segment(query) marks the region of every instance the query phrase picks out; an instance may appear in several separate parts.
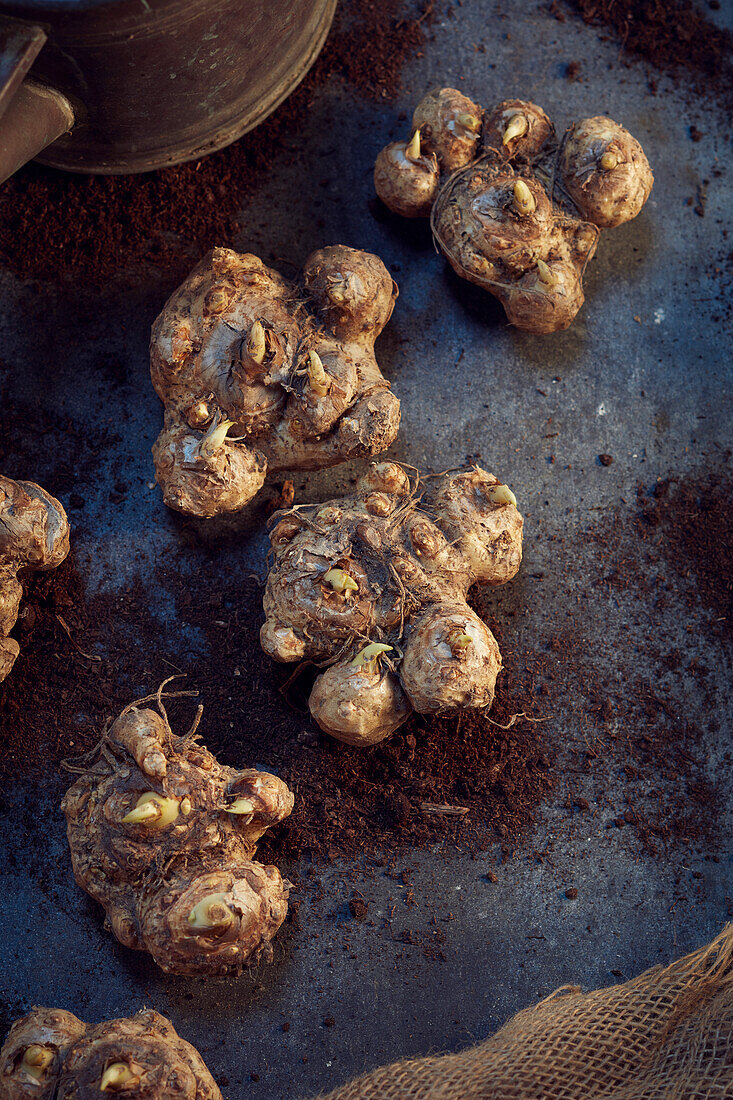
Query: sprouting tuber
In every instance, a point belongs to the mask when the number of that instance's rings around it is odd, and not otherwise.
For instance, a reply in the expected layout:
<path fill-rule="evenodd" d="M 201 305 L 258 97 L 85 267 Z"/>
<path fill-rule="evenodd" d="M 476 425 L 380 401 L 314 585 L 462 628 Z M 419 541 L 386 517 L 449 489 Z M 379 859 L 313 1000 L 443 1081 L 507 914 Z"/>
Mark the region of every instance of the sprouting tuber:
<path fill-rule="evenodd" d="M 221 1093 L 197 1050 L 179 1036 L 171 1022 L 155 1011 L 145 1009 L 132 1017 L 110 1020 L 95 1026 L 84 1023 L 70 1012 L 61 1009 L 38 1007 L 13 1024 L 0 1052 L 0 1100 L 99 1100 L 101 1094 L 130 1100 L 221 1100 Z"/>
<path fill-rule="evenodd" d="M 415 485 L 400 464 L 374 462 L 358 483 L 354 496 L 282 511 L 270 535 L 274 558 L 266 585 L 261 643 L 266 653 L 282 663 L 309 659 L 327 665 L 316 679 L 308 702 L 313 717 L 325 732 L 352 745 L 368 745 L 381 741 L 406 721 L 412 712 L 439 713 L 464 708 L 489 708 L 502 660 L 493 634 L 465 602 L 468 589 L 478 580 L 495 586 L 511 580 L 520 566 L 523 522 L 512 491 L 492 475 L 477 467 L 428 479 Z"/>
<path fill-rule="evenodd" d="M 160 694 L 127 706 L 104 734 L 98 757 L 65 794 L 63 802 L 74 874 L 78 885 L 105 908 L 108 926 L 123 945 L 148 952 L 164 971 L 184 975 L 212 975 L 241 970 L 244 965 L 272 956 L 271 941 L 286 916 L 289 887 L 275 867 L 253 862 L 256 844 L 267 829 L 289 816 L 294 797 L 284 782 L 272 774 L 251 769 L 238 770 L 222 765 L 194 736 L 200 711 L 192 729 L 183 737 L 173 735 Z M 142 706 L 155 698 L 157 709 Z"/>
<path fill-rule="evenodd" d="M 153 448 L 157 480 L 169 507 L 203 518 L 240 510 L 259 492 L 269 471 L 328 468 L 355 456 L 377 454 L 388 447 L 397 434 L 401 408 L 375 361 L 374 343 L 390 318 L 398 288 L 377 256 L 343 246 L 331 246 L 313 253 L 305 264 L 301 288 L 253 256 L 218 247 L 207 254 L 169 300 L 152 327 L 150 376 L 165 409 L 165 424 Z"/>
<path fill-rule="evenodd" d="M 500 300 L 512 325 L 534 333 L 549 333 L 568 327 L 584 302 L 582 275 L 596 248 L 600 229 L 616 227 L 636 217 L 650 194 L 654 178 L 640 143 L 620 125 L 608 117 L 593 117 L 575 124 L 558 140 L 552 122 L 538 105 L 513 98 L 485 110 L 456 89 L 444 88 L 428 93 L 414 113 L 410 140 L 390 143 L 377 156 L 374 177 L 377 194 L 391 210 L 406 217 L 430 217 L 434 240 L 457 274 L 485 289 Z"/>
<path fill-rule="evenodd" d="M 69 527 L 65 511 L 59 501 L 33 482 L 16 481 L 0 475 L 0 683 L 8 676 L 19 653 L 18 643 L 9 634 L 17 620 L 23 589 L 18 577 L 19 572 L 52 569 L 60 565 L 69 553 Z"/>

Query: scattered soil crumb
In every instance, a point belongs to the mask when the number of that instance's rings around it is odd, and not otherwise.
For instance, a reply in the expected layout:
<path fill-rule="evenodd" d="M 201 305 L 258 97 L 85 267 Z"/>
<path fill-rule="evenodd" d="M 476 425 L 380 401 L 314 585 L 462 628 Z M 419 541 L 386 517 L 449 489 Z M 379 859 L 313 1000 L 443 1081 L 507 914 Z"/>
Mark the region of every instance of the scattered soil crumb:
<path fill-rule="evenodd" d="M 713 95 L 730 106 L 733 102 L 731 62 L 733 42 L 733 35 L 707 18 L 700 5 L 692 0 L 567 0 L 568 6 L 580 15 L 587 24 L 611 28 L 620 42 L 620 56 L 638 56 L 673 76 L 686 74 L 691 80 L 694 91 L 708 99 Z M 548 9 L 558 19 L 563 12 L 554 1 Z"/>

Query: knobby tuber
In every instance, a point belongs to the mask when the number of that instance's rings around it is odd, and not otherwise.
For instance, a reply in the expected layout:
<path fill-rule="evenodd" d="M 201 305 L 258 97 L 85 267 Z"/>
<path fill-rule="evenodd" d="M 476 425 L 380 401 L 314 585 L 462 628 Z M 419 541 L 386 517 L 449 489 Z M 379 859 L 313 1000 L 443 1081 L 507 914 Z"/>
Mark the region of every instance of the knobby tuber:
<path fill-rule="evenodd" d="M 242 509 L 260 490 L 269 471 L 328 468 L 355 456 L 378 454 L 392 443 L 399 427 L 400 407 L 375 359 L 374 344 L 391 315 L 399 291 L 382 262 L 374 255 L 339 245 L 313 252 L 305 264 L 301 290 L 254 256 L 217 247 L 204 258 L 170 299 L 152 327 L 151 374 L 154 386 L 165 407 L 165 424 L 153 448 L 156 473 L 166 504 L 178 510 L 205 518 Z"/>
<path fill-rule="evenodd" d="M 283 663 L 308 659 L 329 664 L 316 680 L 308 702 L 312 715 L 323 731 L 352 745 L 368 745 L 381 741 L 407 720 L 413 709 L 421 713 L 437 713 L 465 707 L 489 708 L 502 660 L 493 634 L 467 604 L 465 595 L 476 580 L 497 586 L 513 578 L 520 565 L 523 521 L 511 489 L 478 467 L 436 477 L 414 485 L 400 464 L 375 462 L 357 484 L 356 494 L 320 505 L 299 506 L 281 514 L 270 535 L 274 556 L 264 597 L 266 620 L 261 629 L 261 645 L 270 656 Z"/>
<path fill-rule="evenodd" d="M 584 301 L 582 274 L 596 247 L 601 228 L 616 227 L 636 217 L 650 194 L 654 178 L 640 143 L 610 117 L 591 117 L 573 125 L 559 140 L 547 114 L 535 104 L 514 98 L 486 111 L 456 89 L 444 88 L 428 93 L 414 112 L 410 141 L 390 143 L 377 156 L 374 177 L 378 197 L 393 211 L 406 217 L 430 217 L 434 240 L 457 274 L 499 298 L 512 325 L 534 333 L 548 333 L 569 327 Z"/>
<path fill-rule="evenodd" d="M 33 482 L 15 481 L 0 474 L 0 683 L 8 676 L 19 653 L 19 644 L 8 634 L 16 623 L 23 590 L 17 574 L 23 570 L 45 570 L 55 568 L 61 564 L 69 552 L 69 527 L 65 511 L 59 501 Z"/>
<path fill-rule="evenodd" d="M 202 707 L 192 729 L 184 737 L 173 736 L 160 694 L 127 707 L 104 734 L 97 758 L 66 793 L 63 803 L 76 883 L 104 907 L 109 927 L 122 945 L 149 952 L 163 971 L 188 975 L 212 975 L 241 970 L 245 964 L 272 957 L 271 941 L 286 916 L 289 887 L 275 867 L 253 862 L 255 845 L 266 830 L 290 815 L 294 798 L 286 784 L 274 775 L 252 769 L 238 770 L 222 765 L 194 736 Z M 158 710 L 141 706 L 156 698 Z"/>
<path fill-rule="evenodd" d="M 31 1013 L 14 1023 L 0 1052 L 0 1100 L 99 1100 L 100 1092 L 130 1100 L 221 1100 L 221 1093 L 197 1050 L 179 1036 L 171 1022 L 153 1010 L 141 1011 L 133 1017 L 107 1021 L 95 1026 L 84 1023 L 67 1010 L 36 1007 Z"/>

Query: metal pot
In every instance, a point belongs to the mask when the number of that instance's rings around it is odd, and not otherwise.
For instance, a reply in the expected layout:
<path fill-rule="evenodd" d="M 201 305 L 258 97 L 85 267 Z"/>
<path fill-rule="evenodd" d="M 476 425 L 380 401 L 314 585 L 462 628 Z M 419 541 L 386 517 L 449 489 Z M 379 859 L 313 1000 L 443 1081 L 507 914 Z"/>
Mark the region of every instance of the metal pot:
<path fill-rule="evenodd" d="M 120 173 L 141 172 L 198 158 L 229 144 L 263 120 L 296 87 L 318 55 L 330 27 L 337 0 L 19 0 L 0 2 L 0 182 L 32 157 L 57 168 L 86 173 Z"/>

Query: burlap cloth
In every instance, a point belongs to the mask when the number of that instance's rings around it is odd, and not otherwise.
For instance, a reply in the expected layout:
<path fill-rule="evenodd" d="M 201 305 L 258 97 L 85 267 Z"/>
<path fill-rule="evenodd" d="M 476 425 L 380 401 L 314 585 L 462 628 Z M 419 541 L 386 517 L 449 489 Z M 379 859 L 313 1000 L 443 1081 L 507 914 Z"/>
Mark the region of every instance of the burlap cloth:
<path fill-rule="evenodd" d="M 666 967 L 658 966 L 625 983 L 583 994 L 578 987 L 564 986 L 539 1003 L 519 1012 L 491 1038 L 461 1053 L 408 1060 L 374 1070 L 330 1094 L 326 1100 L 526 1100 L 708 1100 L 733 1097 L 733 923 L 708 945 Z"/>

